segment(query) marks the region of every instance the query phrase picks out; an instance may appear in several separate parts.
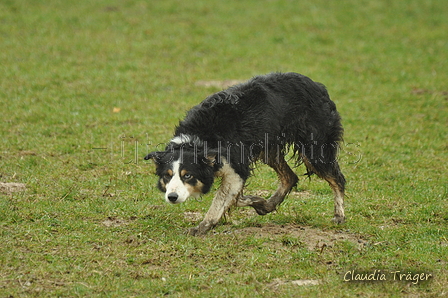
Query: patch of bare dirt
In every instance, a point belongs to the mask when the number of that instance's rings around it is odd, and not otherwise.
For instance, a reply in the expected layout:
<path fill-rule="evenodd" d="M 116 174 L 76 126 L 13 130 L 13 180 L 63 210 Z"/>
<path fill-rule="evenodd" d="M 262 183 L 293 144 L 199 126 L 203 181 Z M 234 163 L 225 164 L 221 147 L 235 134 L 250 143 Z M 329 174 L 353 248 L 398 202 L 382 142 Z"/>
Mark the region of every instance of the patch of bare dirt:
<path fill-rule="evenodd" d="M 100 223 L 107 227 L 117 227 L 130 224 L 129 223 L 129 221 L 113 217 L 109 217 Z M 131 218 L 132 221 L 135 218 Z"/>
<path fill-rule="evenodd" d="M 415 87 L 411 90 L 411 94 L 417 95 L 432 94 L 441 95 L 446 97 L 444 98 L 448 98 L 448 91 L 432 90 L 420 88 Z"/>
<path fill-rule="evenodd" d="M 310 286 L 319 285 L 321 282 L 318 280 L 290 280 L 274 279 L 268 286 L 275 288 L 279 287 L 280 286 L 287 285 L 306 286 Z"/>
<path fill-rule="evenodd" d="M 327 231 L 312 227 L 295 225 L 291 224 L 287 225 L 282 225 L 269 224 L 258 227 L 249 227 L 234 231 L 233 233 L 245 236 L 250 235 L 262 238 L 269 238 L 273 239 L 285 237 L 286 236 L 296 238 L 310 250 L 320 250 L 326 247 L 333 247 L 337 242 L 344 241 L 348 241 L 354 243 L 360 248 L 366 245 L 367 241 L 364 240 L 358 235 L 343 231 L 339 231 L 329 230 Z"/>
<path fill-rule="evenodd" d="M 26 185 L 22 183 L 6 183 L 0 182 L 0 193 L 6 194 L 10 194 L 14 192 L 26 191 Z"/>

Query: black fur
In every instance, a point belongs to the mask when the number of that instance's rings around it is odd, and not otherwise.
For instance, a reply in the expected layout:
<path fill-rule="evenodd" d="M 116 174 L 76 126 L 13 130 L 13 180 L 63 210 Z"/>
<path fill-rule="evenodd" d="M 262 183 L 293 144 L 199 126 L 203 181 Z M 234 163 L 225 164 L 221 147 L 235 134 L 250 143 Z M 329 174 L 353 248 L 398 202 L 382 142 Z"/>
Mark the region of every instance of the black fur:
<path fill-rule="evenodd" d="M 247 82 L 217 93 L 210 96 L 201 103 L 190 110 L 184 120 L 179 123 L 174 135 L 187 134 L 197 136 L 199 140 L 206 140 L 209 149 L 221 148 L 222 156 L 232 156 L 228 160 L 232 166 L 243 179 L 247 179 L 250 174 L 250 164 L 260 156 L 266 149 L 266 137 L 269 145 L 268 151 L 274 150 L 275 155 L 283 153 L 289 145 L 293 145 L 293 150 L 297 153 L 305 155 L 313 165 L 316 171 L 322 174 L 332 174 L 332 169 L 328 165 L 334 163 L 338 147 L 338 142 L 342 141 L 343 128 L 340 121 L 340 117 L 324 86 L 314 82 L 306 76 L 294 73 L 276 73 L 263 76 L 258 76 Z M 241 149 L 244 153 L 242 159 Z"/>
<path fill-rule="evenodd" d="M 181 156 L 186 167 L 210 177 L 221 169 L 224 159 L 245 182 L 250 175 L 253 163 L 258 160 L 272 166 L 282 160 L 289 149 L 293 150 L 297 165 L 304 162 L 308 171 L 307 175 L 316 174 L 330 182 L 335 181 L 340 191 L 344 193 L 345 179 L 337 164 L 338 143 L 342 141 L 343 130 L 340 117 L 324 86 L 305 76 L 295 73 L 273 73 L 268 75 L 258 76 L 248 81 L 212 95 L 190 110 L 176 128 L 174 137 L 189 136 L 189 142 L 179 144 L 172 141 L 163 152 L 152 152 L 145 159 L 155 159 L 157 166 L 157 174 L 162 177 L 169 161 L 177 160 Z M 214 178 L 202 180 L 205 185 L 204 193 L 210 190 Z"/>

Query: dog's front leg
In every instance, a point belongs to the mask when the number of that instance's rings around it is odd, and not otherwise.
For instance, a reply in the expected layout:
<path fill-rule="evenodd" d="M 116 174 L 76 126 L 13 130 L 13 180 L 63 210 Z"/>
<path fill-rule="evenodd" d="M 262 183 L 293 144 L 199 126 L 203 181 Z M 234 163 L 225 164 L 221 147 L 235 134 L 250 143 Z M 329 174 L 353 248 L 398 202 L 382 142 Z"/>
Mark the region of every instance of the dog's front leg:
<path fill-rule="evenodd" d="M 205 216 L 204 220 L 196 227 L 189 230 L 189 234 L 195 236 L 202 235 L 206 233 L 216 225 L 224 214 L 230 207 L 236 203 L 237 199 L 241 194 L 244 183 L 243 179 L 238 175 L 227 165 L 228 168 L 224 168 L 222 171 L 222 180 L 221 185 L 216 194 L 208 211 Z"/>

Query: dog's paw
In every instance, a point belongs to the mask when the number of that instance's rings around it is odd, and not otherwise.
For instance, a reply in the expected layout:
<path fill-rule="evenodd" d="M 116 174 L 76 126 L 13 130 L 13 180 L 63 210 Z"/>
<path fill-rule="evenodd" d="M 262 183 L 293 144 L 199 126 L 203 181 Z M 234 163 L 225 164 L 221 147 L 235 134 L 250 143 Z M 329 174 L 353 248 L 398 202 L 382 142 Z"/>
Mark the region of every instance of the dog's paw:
<path fill-rule="evenodd" d="M 343 216 L 335 216 L 332 220 L 333 223 L 337 224 L 341 224 L 345 223 L 345 217 Z"/>
<path fill-rule="evenodd" d="M 192 236 L 197 236 L 201 235 L 199 231 L 199 227 L 193 227 L 195 228 L 191 228 L 186 231 L 186 234 Z"/>
<path fill-rule="evenodd" d="M 244 196 L 243 199 L 247 201 L 248 201 L 247 206 L 250 206 L 254 208 L 258 215 L 265 215 L 270 212 L 266 207 L 266 202 L 267 202 L 264 198 L 257 196 Z"/>
<path fill-rule="evenodd" d="M 195 236 L 199 236 L 204 235 L 213 227 L 210 225 L 202 222 L 201 224 L 200 224 L 196 227 L 190 228 L 187 232 L 188 235 Z"/>
<path fill-rule="evenodd" d="M 195 228 L 191 228 L 187 230 L 187 235 L 194 236 L 199 236 L 204 235 L 208 232 L 200 231 L 202 230 L 198 228 L 200 227 L 193 227 Z"/>

